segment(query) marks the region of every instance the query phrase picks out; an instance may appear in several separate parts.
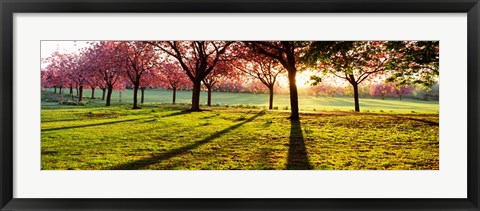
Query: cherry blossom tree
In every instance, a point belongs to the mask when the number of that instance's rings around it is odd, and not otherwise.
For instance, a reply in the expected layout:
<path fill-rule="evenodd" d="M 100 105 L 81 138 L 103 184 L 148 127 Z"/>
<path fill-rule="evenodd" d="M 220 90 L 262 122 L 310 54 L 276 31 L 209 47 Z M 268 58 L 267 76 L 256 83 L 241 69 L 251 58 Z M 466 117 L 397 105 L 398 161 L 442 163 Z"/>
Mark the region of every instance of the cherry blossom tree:
<path fill-rule="evenodd" d="M 191 111 L 201 111 L 200 106 L 200 99 L 201 83 L 213 70 L 222 56 L 227 50 L 227 48 L 234 42 L 228 41 L 163 41 L 159 42 L 148 42 L 176 59 L 193 84 L 192 97 L 192 104 Z"/>
<path fill-rule="evenodd" d="M 96 88 L 100 88 L 100 89 L 104 90 L 104 82 L 100 74 L 99 76 L 98 71 L 94 70 L 94 71 L 90 77 L 90 78 L 87 79 L 87 83 L 89 87 L 92 91 L 91 95 L 91 99 L 95 99 L 95 92 Z M 102 100 L 104 100 L 104 92 L 102 98 Z"/>
<path fill-rule="evenodd" d="M 418 84 L 430 88 L 438 82 L 439 68 L 439 41 L 389 41 L 387 44 L 389 50 L 396 52 L 397 56 L 393 58 L 393 62 L 391 64 L 391 69 L 395 69 L 395 73 L 390 75 L 386 82 L 396 82 L 401 85 Z"/>
<path fill-rule="evenodd" d="M 47 70 L 46 70 L 43 68 L 41 68 L 41 85 L 42 91 L 44 88 L 48 88 L 50 87 L 49 82 L 47 75 L 48 74 Z"/>
<path fill-rule="evenodd" d="M 95 97 L 95 90 L 97 87 L 102 89 L 103 91 L 102 87 L 105 87 L 104 84 L 103 76 L 99 70 L 101 68 L 103 61 L 101 62 L 98 61 L 99 57 L 95 51 L 95 50 L 92 46 L 86 49 L 85 49 L 83 53 L 82 52 L 82 57 L 86 57 L 84 58 L 85 62 L 82 65 L 85 70 L 89 73 L 88 77 L 86 79 L 86 85 L 92 90 L 91 97 L 93 100 Z M 102 100 L 104 99 L 104 95 L 105 93 L 103 92 Z"/>
<path fill-rule="evenodd" d="M 228 92 L 237 93 L 241 92 L 246 89 L 244 80 L 236 79 L 238 80 L 233 79 L 235 80 L 222 81 L 224 80 L 218 82 L 216 88 L 216 90 L 224 92 Z"/>
<path fill-rule="evenodd" d="M 183 70 L 177 63 L 171 62 L 164 62 L 164 63 L 160 65 L 160 80 L 165 88 L 170 89 L 173 91 L 172 98 L 172 104 L 176 104 L 176 90 L 184 88 L 188 88 L 188 84 L 191 83 L 188 77 Z"/>
<path fill-rule="evenodd" d="M 102 100 L 106 99 L 105 98 L 105 91 L 107 91 L 106 102 L 106 106 L 111 106 L 111 96 L 114 89 L 118 89 L 122 87 L 123 74 L 126 67 L 126 60 L 124 56 L 124 51 L 125 49 L 121 42 L 113 41 L 102 41 L 93 45 L 87 52 L 88 56 L 91 58 L 92 65 L 95 69 L 99 78 L 100 78 L 104 81 L 98 83 L 100 88 L 102 91 Z"/>
<path fill-rule="evenodd" d="M 250 82 L 245 81 L 246 88 L 245 86 L 244 92 L 246 92 L 256 94 L 268 94 L 270 90 L 269 89 L 268 87 L 267 87 L 261 82 L 257 80 L 254 80 Z"/>
<path fill-rule="evenodd" d="M 315 97 L 319 97 L 317 96 L 322 95 L 325 97 L 327 97 L 329 96 L 333 98 L 336 96 L 334 95 L 343 94 L 344 92 L 344 88 L 343 87 L 339 87 L 328 84 L 322 83 L 323 84 L 314 85 L 310 87 L 310 89 L 315 95 Z"/>
<path fill-rule="evenodd" d="M 78 89 L 77 93 L 78 97 L 78 102 L 81 102 L 83 99 L 83 91 L 84 87 L 89 79 L 93 76 L 92 72 L 89 66 L 91 62 L 88 57 L 83 53 L 85 52 L 82 52 L 78 55 L 73 55 L 76 56 L 74 66 L 71 70 L 70 74 L 69 72 L 70 77 L 75 84 Z"/>
<path fill-rule="evenodd" d="M 205 86 L 207 90 L 207 106 L 211 106 L 212 96 L 212 91 L 217 84 L 222 81 L 230 81 L 234 80 L 241 75 L 239 75 L 238 71 L 232 68 L 234 67 L 228 64 L 232 61 L 228 59 L 224 59 L 226 60 L 219 61 L 215 67 L 213 69 L 202 81 Z"/>
<path fill-rule="evenodd" d="M 133 109 L 139 109 L 137 99 L 138 91 L 141 85 L 142 77 L 147 74 L 154 68 L 157 62 L 158 57 L 155 51 L 153 46 L 144 42 L 133 41 L 131 42 L 123 42 L 122 44 L 125 48 L 124 56 L 127 61 L 125 70 L 125 74 L 132 84 L 133 86 Z"/>
<path fill-rule="evenodd" d="M 155 66 L 145 73 L 141 78 L 140 84 L 141 98 L 140 103 L 143 104 L 145 100 L 145 90 L 151 88 L 155 88 L 162 87 L 161 83 L 162 77 L 159 73 L 160 72 L 158 68 L 156 67 L 159 65 L 155 65 Z"/>
<path fill-rule="evenodd" d="M 269 91 L 269 109 L 273 109 L 273 103 L 274 87 L 276 83 L 278 77 L 280 73 L 284 72 L 284 70 L 276 59 L 262 55 L 247 54 L 250 56 L 245 55 L 241 58 L 237 59 L 234 63 L 235 68 L 243 73 L 260 81 L 263 85 L 267 87 Z"/>
<path fill-rule="evenodd" d="M 334 75 L 339 78 L 347 80 L 353 87 L 355 107 L 355 112 L 360 112 L 359 96 L 359 92 L 358 88 L 360 83 L 361 83 L 371 76 L 373 76 L 384 73 L 391 70 L 387 67 L 391 67 L 390 63 L 395 56 L 395 52 L 387 48 L 386 41 L 345 41 L 331 42 L 319 41 L 315 43 L 314 41 L 306 53 L 305 59 L 311 64 L 315 64 L 319 69 Z"/>
<path fill-rule="evenodd" d="M 77 90 L 77 98 L 80 94 L 78 89 L 80 84 L 84 84 L 83 83 L 86 79 L 86 77 L 84 73 L 80 68 L 79 61 L 80 63 L 80 57 L 79 55 L 76 51 L 75 53 L 63 54 L 55 55 L 60 57 L 57 68 L 61 70 L 62 72 L 62 76 L 70 88 L 70 95 L 72 96 L 72 100 L 74 99 L 73 90 L 74 86 Z M 83 99 L 79 97 L 78 101 L 80 102 Z"/>
<path fill-rule="evenodd" d="M 412 94 L 415 87 L 412 85 L 400 85 L 399 83 L 395 83 L 395 90 L 396 96 L 399 96 L 399 98 L 401 101 L 403 96 Z"/>
<path fill-rule="evenodd" d="M 313 85 L 315 86 L 311 86 L 310 90 L 313 92 L 316 98 L 323 93 L 324 93 L 324 87 L 319 85 Z"/>
<path fill-rule="evenodd" d="M 43 88 L 53 88 L 54 90 L 53 94 L 57 94 L 57 86 L 60 90 L 59 93 L 62 93 L 63 82 L 62 80 L 61 71 L 53 67 L 53 65 L 48 65 L 41 73 L 41 83 Z"/>
<path fill-rule="evenodd" d="M 59 93 L 62 94 L 62 88 L 67 87 L 73 83 L 70 79 L 68 74 L 70 70 L 73 66 L 72 65 L 73 58 L 71 55 L 63 54 L 57 51 L 56 51 L 49 57 L 42 61 L 48 64 L 45 69 L 46 73 L 45 74 L 45 81 L 49 87 L 54 88 L 54 93 L 56 93 L 56 89 L 59 88 Z"/>
<path fill-rule="evenodd" d="M 385 97 L 390 96 L 396 96 L 396 94 L 395 85 L 390 83 L 381 83 L 377 84 L 374 84 L 370 86 L 370 95 L 373 96 L 380 96 L 383 101 Z"/>
<path fill-rule="evenodd" d="M 299 60 L 300 50 L 304 48 L 310 44 L 310 42 L 290 41 L 248 41 L 244 43 L 249 45 L 253 50 L 266 56 L 276 60 L 287 70 L 288 74 L 290 95 L 291 114 L 290 119 L 293 120 L 299 120 L 298 93 L 297 91 L 296 78 L 297 71 L 299 67 Z"/>

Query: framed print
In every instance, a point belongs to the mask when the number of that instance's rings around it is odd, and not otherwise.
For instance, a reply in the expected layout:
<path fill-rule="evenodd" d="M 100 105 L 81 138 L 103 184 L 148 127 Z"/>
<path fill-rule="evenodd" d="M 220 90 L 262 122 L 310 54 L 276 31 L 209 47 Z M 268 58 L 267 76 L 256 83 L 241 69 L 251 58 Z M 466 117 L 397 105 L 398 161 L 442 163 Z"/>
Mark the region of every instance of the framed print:
<path fill-rule="evenodd" d="M 320 1 L 179 1 L 90 1 L 4 1 L 0 2 L 2 19 L 1 148 L 1 210 L 36 210 L 71 209 L 100 210 L 132 209 L 179 210 L 243 209 L 248 210 L 367 210 L 374 209 L 397 210 L 478 210 L 478 152 L 478 114 L 479 0 L 455 1 Z"/>

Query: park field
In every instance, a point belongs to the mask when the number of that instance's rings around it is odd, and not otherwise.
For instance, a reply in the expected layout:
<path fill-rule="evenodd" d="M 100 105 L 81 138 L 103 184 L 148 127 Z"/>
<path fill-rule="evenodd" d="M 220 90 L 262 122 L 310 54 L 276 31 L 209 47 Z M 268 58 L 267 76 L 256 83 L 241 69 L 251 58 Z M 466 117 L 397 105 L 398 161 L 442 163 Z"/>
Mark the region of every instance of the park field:
<path fill-rule="evenodd" d="M 397 97 L 391 97 L 384 100 L 377 98 L 360 98 L 360 106 L 361 112 L 384 113 L 423 113 L 438 114 L 439 110 L 439 106 L 438 101 L 427 101 L 409 98 L 405 98 L 401 100 Z M 354 102 L 353 97 L 319 97 L 303 95 L 299 97 L 299 106 L 301 111 L 337 111 L 354 112 Z M 219 107 L 249 107 L 268 108 L 268 102 L 269 96 L 265 94 L 237 93 L 218 92 L 212 92 L 212 106 Z M 168 104 L 172 104 L 172 91 L 153 89 L 147 89 L 145 92 L 145 104 L 155 103 Z M 112 105 L 124 105 L 132 103 L 133 95 L 133 91 L 129 89 L 121 92 L 115 91 L 112 95 Z M 275 110 L 289 110 L 290 103 L 288 94 L 274 94 L 274 105 Z M 176 102 L 180 104 L 187 104 L 191 103 L 191 91 L 177 91 Z M 90 106 L 94 107 L 104 105 L 104 101 L 99 100 L 102 94 L 100 90 L 96 89 L 95 94 L 96 100 L 84 99 L 90 102 Z M 206 105 L 207 101 L 207 93 L 202 91 L 200 104 Z M 53 90 L 50 89 L 43 92 L 42 98 L 46 99 Z M 84 92 L 84 97 L 91 97 L 91 91 L 87 88 Z M 58 96 L 51 94 L 53 98 L 58 98 Z M 55 108 L 58 105 L 53 104 Z M 63 92 L 67 93 L 68 89 Z M 139 93 L 139 101 L 140 99 L 140 91 Z M 67 96 L 64 100 L 68 100 Z"/>
<path fill-rule="evenodd" d="M 85 105 L 60 105 L 56 102 L 48 102 L 58 96 L 46 91 L 42 93 L 41 156 L 41 170 L 115 170 L 160 169 L 219 170 L 228 169 L 251 170 L 300 169 L 337 170 L 439 170 L 439 125 L 438 102 L 405 99 L 401 101 L 394 98 L 384 100 L 378 99 L 360 99 L 362 113 L 349 112 L 353 109 L 353 99 L 344 97 L 338 98 L 328 98 L 308 96 L 300 96 L 301 121 L 290 121 L 288 108 L 288 96 L 275 95 L 274 105 L 279 107 L 275 110 L 264 110 L 269 96 L 240 93 L 213 93 L 212 102 L 215 106 L 202 108 L 204 112 L 187 112 L 190 92 L 179 92 L 177 98 L 178 105 L 171 105 L 171 92 L 158 90 L 147 90 L 145 97 L 145 104 L 141 105 L 142 109 L 131 110 L 131 91 L 123 91 L 121 104 L 118 93 L 114 93 L 113 99 L 114 105 L 110 107 L 105 107 L 102 100 L 95 99 Z M 85 90 L 85 96 L 89 96 L 89 90 Z"/>

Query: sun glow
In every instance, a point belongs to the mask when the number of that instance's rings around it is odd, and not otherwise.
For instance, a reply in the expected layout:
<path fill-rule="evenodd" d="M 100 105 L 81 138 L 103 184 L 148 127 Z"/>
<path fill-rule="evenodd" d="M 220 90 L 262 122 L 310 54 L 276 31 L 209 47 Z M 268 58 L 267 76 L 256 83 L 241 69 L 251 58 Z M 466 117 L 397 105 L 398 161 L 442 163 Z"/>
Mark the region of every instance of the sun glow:
<path fill-rule="evenodd" d="M 310 77 L 315 74 L 314 72 L 310 70 L 306 70 L 299 73 L 297 73 L 296 78 L 296 84 L 298 88 L 302 88 L 309 87 L 311 83 Z"/>
<path fill-rule="evenodd" d="M 310 87 L 311 82 L 313 82 L 310 79 L 311 76 L 317 74 L 313 71 L 309 70 L 304 70 L 306 71 L 298 72 L 297 73 L 296 78 L 296 82 L 297 88 L 305 88 Z M 286 73 L 283 75 L 279 76 L 278 83 L 280 87 L 282 87 L 287 88 L 289 84 L 289 81 Z"/>

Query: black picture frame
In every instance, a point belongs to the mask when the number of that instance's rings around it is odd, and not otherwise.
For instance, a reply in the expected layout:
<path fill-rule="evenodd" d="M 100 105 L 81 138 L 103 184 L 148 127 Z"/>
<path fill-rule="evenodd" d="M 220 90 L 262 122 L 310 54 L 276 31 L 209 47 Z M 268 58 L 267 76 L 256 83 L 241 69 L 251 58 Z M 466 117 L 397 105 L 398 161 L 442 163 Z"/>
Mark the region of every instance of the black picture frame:
<path fill-rule="evenodd" d="M 135 210 L 315 210 L 479 210 L 479 132 L 479 100 L 480 94 L 479 55 L 479 19 L 480 7 L 479 0 L 340 0 L 336 1 L 326 0 L 233 0 L 229 1 L 215 0 L 145 0 L 141 1 L 129 0 L 71 0 L 0 0 L 1 22 L 0 26 L 1 36 L 0 42 L 1 52 L 0 63 L 1 67 L 0 116 L 2 126 L 0 130 L 0 210 L 118 210 L 122 209 Z M 13 99 L 13 13 L 117 13 L 119 12 L 152 13 L 156 12 L 165 13 L 255 13 L 259 12 L 266 13 L 388 13 L 467 13 L 468 23 L 468 165 L 468 197 L 464 199 L 112 199 L 25 199 L 13 198 L 13 120 L 14 107 Z"/>

